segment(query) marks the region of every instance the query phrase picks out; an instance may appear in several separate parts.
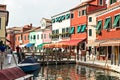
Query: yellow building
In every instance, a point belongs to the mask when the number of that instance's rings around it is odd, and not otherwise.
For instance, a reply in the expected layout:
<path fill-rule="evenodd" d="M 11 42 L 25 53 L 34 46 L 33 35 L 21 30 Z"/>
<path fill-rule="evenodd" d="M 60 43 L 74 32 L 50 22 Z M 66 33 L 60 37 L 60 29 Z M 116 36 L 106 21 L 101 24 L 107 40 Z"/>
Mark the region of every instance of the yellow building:
<path fill-rule="evenodd" d="M 4 41 L 2 42 L 5 43 L 7 34 L 6 33 L 6 26 L 8 25 L 8 21 L 9 13 L 10 12 L 6 11 L 6 5 L 4 5 L 0 4 L 0 41 Z"/>

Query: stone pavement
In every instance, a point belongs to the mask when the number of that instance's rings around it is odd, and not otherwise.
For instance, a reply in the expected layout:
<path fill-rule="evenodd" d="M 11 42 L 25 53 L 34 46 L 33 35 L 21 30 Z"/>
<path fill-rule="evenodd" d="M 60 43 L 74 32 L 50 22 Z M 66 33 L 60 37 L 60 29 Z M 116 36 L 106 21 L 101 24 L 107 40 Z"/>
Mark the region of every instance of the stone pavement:
<path fill-rule="evenodd" d="M 12 55 L 12 59 L 11 64 L 8 64 L 7 57 L 5 57 L 3 67 L 3 69 L 11 67 L 16 66 L 15 61 Z M 17 56 L 15 54 L 15 58 L 17 62 Z"/>

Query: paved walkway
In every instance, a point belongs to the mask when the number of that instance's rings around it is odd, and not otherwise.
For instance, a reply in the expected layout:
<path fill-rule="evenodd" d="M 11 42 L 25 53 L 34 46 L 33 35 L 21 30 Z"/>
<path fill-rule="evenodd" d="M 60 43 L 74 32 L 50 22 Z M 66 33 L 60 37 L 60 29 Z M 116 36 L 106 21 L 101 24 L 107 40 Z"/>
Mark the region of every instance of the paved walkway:
<path fill-rule="evenodd" d="M 11 67 L 16 66 L 15 61 L 12 55 L 12 59 L 11 64 L 8 64 L 7 60 L 7 56 L 4 60 L 3 69 Z M 15 54 L 15 58 L 17 61 L 17 56 Z"/>

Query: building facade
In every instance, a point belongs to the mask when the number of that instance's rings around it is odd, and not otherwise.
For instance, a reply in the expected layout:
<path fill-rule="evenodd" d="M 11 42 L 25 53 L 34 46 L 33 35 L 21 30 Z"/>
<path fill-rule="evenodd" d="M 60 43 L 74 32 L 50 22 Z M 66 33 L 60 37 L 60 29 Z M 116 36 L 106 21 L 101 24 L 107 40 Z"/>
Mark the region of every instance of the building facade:
<path fill-rule="evenodd" d="M 99 53 L 102 54 L 107 55 L 106 57 L 111 60 L 111 64 L 118 65 L 120 64 L 120 44 L 119 46 L 120 42 L 120 34 L 119 36 L 120 32 L 120 8 L 119 3 L 120 5 L 120 0 L 109 0 L 108 3 L 109 3 L 106 10 L 105 11 L 98 14 L 97 17 L 97 27 L 96 29 L 98 33 L 97 36 L 97 40 L 99 41 L 103 41 L 100 44 L 101 50 L 103 50 Z"/>
<path fill-rule="evenodd" d="M 69 32 L 70 26 L 70 11 L 68 11 L 52 16 L 52 35 L 51 36 L 53 44 L 54 43 L 62 41 L 66 41 L 70 40 L 70 36 Z"/>
<path fill-rule="evenodd" d="M 4 5 L 0 4 L 0 41 L 2 41 L 5 45 L 6 39 L 6 35 L 7 37 L 6 31 L 6 27 L 8 24 L 9 13 L 6 9 L 6 5 Z"/>

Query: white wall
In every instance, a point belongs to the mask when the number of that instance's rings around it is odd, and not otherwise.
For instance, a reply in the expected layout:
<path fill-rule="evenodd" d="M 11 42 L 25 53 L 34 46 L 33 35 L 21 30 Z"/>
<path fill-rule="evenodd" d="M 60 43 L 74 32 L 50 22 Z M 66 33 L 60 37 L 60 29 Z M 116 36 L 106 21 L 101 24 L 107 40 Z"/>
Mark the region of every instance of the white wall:
<path fill-rule="evenodd" d="M 96 24 L 97 26 L 96 18 L 96 14 L 92 14 L 88 15 L 88 34 L 87 32 L 88 36 L 88 44 L 95 41 L 96 39 Z M 92 29 L 92 36 L 89 36 L 89 29 Z M 92 22 L 89 22 L 89 17 L 92 17 Z"/>
<path fill-rule="evenodd" d="M 62 28 L 65 28 L 70 27 L 70 18 L 68 19 L 66 19 L 61 22 L 58 22 L 52 23 L 52 30 L 56 30 L 59 29 L 59 34 L 63 33 L 62 32 Z M 54 19 L 61 16 L 68 14 L 70 14 L 70 12 L 64 12 L 66 13 L 62 13 L 56 16 L 52 17 L 52 19 Z M 61 40 L 59 37 L 59 40 L 57 42 Z M 54 42 L 53 40 L 52 42 Z"/>

